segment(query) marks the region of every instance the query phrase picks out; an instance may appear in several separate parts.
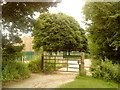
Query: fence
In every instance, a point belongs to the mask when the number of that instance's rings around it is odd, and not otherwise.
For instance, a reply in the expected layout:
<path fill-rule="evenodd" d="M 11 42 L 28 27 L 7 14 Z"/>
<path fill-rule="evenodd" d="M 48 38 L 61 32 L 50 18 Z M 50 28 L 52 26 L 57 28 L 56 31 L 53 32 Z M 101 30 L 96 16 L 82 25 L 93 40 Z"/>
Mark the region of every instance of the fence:
<path fill-rule="evenodd" d="M 79 63 L 81 59 L 80 58 L 80 53 L 76 55 L 75 53 L 71 55 L 66 55 L 62 54 L 65 52 L 61 52 L 57 53 L 57 54 L 56 56 L 56 52 L 47 52 L 49 53 L 45 53 L 42 55 L 43 69 L 45 71 L 53 71 L 68 72 L 79 72 Z"/>
<path fill-rule="evenodd" d="M 26 52 L 22 52 L 22 56 L 18 58 L 17 57 L 17 61 L 28 62 L 31 60 L 32 60 L 38 57 L 39 55 L 40 57 L 40 53 L 36 52 L 28 51 L 24 51 Z"/>

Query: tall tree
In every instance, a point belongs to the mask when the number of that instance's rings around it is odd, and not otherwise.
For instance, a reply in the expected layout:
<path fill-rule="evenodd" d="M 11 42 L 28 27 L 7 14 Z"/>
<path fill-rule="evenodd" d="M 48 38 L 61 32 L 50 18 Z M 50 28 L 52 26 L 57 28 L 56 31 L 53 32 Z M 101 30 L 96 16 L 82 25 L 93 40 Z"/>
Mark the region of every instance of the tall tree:
<path fill-rule="evenodd" d="M 32 31 L 33 27 L 33 23 L 34 19 L 33 16 L 35 11 L 41 13 L 46 11 L 47 12 L 49 7 L 54 6 L 58 3 L 52 2 L 35 2 L 37 3 L 31 2 L 7 2 L 7 4 L 2 5 L 2 22 L 3 26 L 2 43 L 2 56 L 3 54 L 2 60 L 3 58 L 2 65 L 2 74 L 3 72 L 2 78 L 6 80 L 8 80 L 8 78 L 13 78 L 18 78 L 18 76 L 23 75 L 25 75 L 21 73 L 21 71 L 19 74 L 19 68 L 14 67 L 10 67 L 10 69 L 7 68 L 10 66 L 14 66 L 16 58 L 20 56 L 22 50 L 24 45 L 22 45 L 22 42 L 20 38 L 19 39 L 20 32 L 25 32 Z M 5 32 L 6 31 L 9 33 L 4 34 Z M 19 65 L 21 69 L 21 66 L 22 64 Z M 14 73 L 15 75 L 15 76 L 13 75 Z M 7 77 L 7 79 L 6 79 L 6 75 Z M 27 76 L 23 76 L 25 77 Z M 17 74 L 17 77 L 16 76 Z"/>
<path fill-rule="evenodd" d="M 83 10 L 84 10 L 83 12 L 85 16 L 86 20 L 87 21 L 91 20 L 92 23 L 87 23 L 89 27 L 87 29 L 88 33 L 89 31 L 90 46 L 91 44 L 90 49 L 91 53 L 95 56 L 101 58 L 106 58 L 110 59 L 114 61 L 119 61 L 120 49 L 120 2 L 87 2 L 85 6 Z"/>
<path fill-rule="evenodd" d="M 10 58 L 14 56 L 16 55 L 14 54 L 18 54 L 23 48 L 23 45 L 21 44 L 22 42 L 20 38 L 19 39 L 20 32 L 25 32 L 32 31 L 33 27 L 33 22 L 34 20 L 33 15 L 34 17 L 34 12 L 38 12 L 42 13 L 43 12 L 47 12 L 49 7 L 52 7 L 57 5 L 57 3 L 55 2 L 7 2 L 7 3 L 2 5 L 2 17 L 3 29 L 3 33 L 5 30 L 9 33 L 5 34 L 2 34 L 2 42 L 3 40 L 2 45 L 3 59 L 7 57 L 6 55 L 10 54 L 9 56 L 11 56 Z M 18 44 L 19 42 L 19 46 L 15 46 Z M 5 56 L 4 55 L 5 53 Z"/>
<path fill-rule="evenodd" d="M 48 13 L 44 13 L 42 14 L 41 14 L 37 20 L 36 20 L 33 33 L 34 38 L 33 43 L 34 41 L 34 46 L 33 46 L 35 50 L 39 50 L 42 46 L 45 52 L 46 51 L 70 51 L 68 52 L 73 51 L 85 51 L 87 48 L 87 44 L 86 40 L 87 41 L 85 37 L 85 33 L 83 29 L 79 26 L 78 22 L 72 17 L 64 14 L 63 13 L 53 14 Z"/>

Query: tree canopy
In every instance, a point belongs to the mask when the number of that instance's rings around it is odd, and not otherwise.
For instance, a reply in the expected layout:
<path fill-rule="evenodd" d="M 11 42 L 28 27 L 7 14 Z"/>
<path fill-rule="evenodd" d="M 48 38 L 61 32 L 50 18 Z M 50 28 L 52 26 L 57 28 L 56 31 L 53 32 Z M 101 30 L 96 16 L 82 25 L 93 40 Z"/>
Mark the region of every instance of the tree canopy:
<path fill-rule="evenodd" d="M 40 12 L 40 13 L 48 11 L 48 8 L 51 7 L 56 6 L 57 4 L 57 2 L 7 2 L 7 3 L 2 5 L 2 18 L 4 26 L 4 27 L 7 26 L 11 26 L 8 24 L 12 23 L 11 27 L 14 29 L 15 32 L 16 28 L 19 28 L 16 30 L 20 29 L 22 31 L 27 30 L 31 30 L 33 26 L 31 22 L 33 21 L 31 20 L 35 20 L 33 18 L 34 12 Z"/>
<path fill-rule="evenodd" d="M 33 48 L 36 50 L 39 50 L 42 46 L 44 50 L 45 51 L 85 51 L 87 48 L 87 41 L 85 37 L 85 33 L 83 29 L 82 29 L 78 23 L 73 17 L 66 15 L 62 13 L 54 14 L 46 13 L 42 13 L 44 14 L 41 14 L 37 20 L 36 20 L 33 33 L 34 38 L 33 42 L 34 44 Z"/>
<path fill-rule="evenodd" d="M 91 20 L 91 24 L 87 23 L 89 27 L 88 26 L 87 30 L 89 33 L 90 49 L 91 54 L 92 54 L 96 57 L 103 58 L 107 58 L 111 60 L 119 61 L 120 49 L 120 2 L 88 2 L 83 9 L 83 12 L 85 16 L 86 20 L 87 21 Z"/>
<path fill-rule="evenodd" d="M 7 57 L 6 55 L 11 54 L 8 56 L 12 56 L 10 58 L 17 54 L 21 51 L 22 51 L 24 45 L 22 45 L 22 42 L 20 38 L 19 39 L 20 33 L 21 32 L 25 32 L 32 31 L 33 27 L 33 25 L 34 17 L 33 19 L 34 12 L 40 12 L 40 13 L 44 12 L 48 12 L 48 8 L 51 7 L 55 6 L 58 4 L 55 2 L 7 2 L 7 3 L 2 5 L 2 17 L 3 33 L 5 29 L 6 30 L 9 32 L 6 34 L 2 34 L 2 46 L 3 58 L 4 60 L 4 56 Z"/>

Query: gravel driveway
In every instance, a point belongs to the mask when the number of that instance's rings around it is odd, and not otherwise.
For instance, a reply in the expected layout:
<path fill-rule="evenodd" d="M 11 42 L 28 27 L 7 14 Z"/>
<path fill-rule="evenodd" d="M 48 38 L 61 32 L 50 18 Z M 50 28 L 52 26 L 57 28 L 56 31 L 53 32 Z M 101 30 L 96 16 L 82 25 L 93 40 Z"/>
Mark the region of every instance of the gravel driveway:
<path fill-rule="evenodd" d="M 75 80 L 73 79 L 77 76 L 74 74 L 51 74 L 47 75 L 43 74 L 31 74 L 33 75 L 29 78 L 24 80 L 22 80 L 18 82 L 12 82 L 8 84 L 9 85 L 4 87 L 6 88 L 56 88 L 63 84 L 73 81 Z"/>

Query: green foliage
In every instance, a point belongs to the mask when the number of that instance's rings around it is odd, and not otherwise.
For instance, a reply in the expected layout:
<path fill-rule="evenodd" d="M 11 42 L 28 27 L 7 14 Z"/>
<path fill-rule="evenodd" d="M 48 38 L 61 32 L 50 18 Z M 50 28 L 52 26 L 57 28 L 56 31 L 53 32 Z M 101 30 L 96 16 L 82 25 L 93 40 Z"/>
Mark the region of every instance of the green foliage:
<path fill-rule="evenodd" d="M 7 2 L 7 3 L 2 5 L 2 23 L 3 27 L 2 42 L 2 49 L 3 61 L 12 60 L 12 61 L 21 56 L 21 54 L 20 56 L 22 50 L 24 46 L 22 43 L 22 41 L 19 36 L 21 35 L 20 32 L 24 32 L 31 31 L 33 27 L 33 18 L 35 10 L 37 12 L 43 12 L 47 11 L 48 7 L 54 6 L 58 3 L 54 2 L 41 2 L 37 3 L 31 2 Z M 4 30 L 8 32 L 6 34 L 4 31 Z"/>
<path fill-rule="evenodd" d="M 94 57 L 99 58 L 103 58 L 103 59 L 107 58 L 115 62 L 120 62 L 119 60 L 120 50 L 120 19 L 120 2 L 87 2 L 85 6 L 83 10 L 84 10 L 83 12 L 85 16 L 86 21 L 91 21 L 91 23 L 87 22 L 86 24 L 90 27 L 87 28 L 87 31 L 89 35 L 88 37 L 89 41 L 89 46 L 90 52 Z"/>
<path fill-rule="evenodd" d="M 22 31 L 26 32 L 27 31 L 31 31 L 33 26 L 33 20 L 34 12 L 40 12 L 40 13 L 48 11 L 48 8 L 51 7 L 56 6 L 58 2 L 7 2 L 7 3 L 2 5 L 2 16 L 4 27 L 8 27 L 13 29 L 11 30 L 15 30 L 12 32 L 17 32 L 17 34 L 19 30 Z M 12 23 L 11 27 L 10 24 L 10 23 Z"/>
<path fill-rule="evenodd" d="M 111 61 L 107 59 L 104 61 L 94 61 L 93 67 L 94 66 L 101 66 L 101 68 L 94 68 L 90 69 L 92 70 L 92 73 L 93 77 L 104 78 L 105 80 L 112 81 L 112 80 L 118 82 L 120 82 L 119 79 L 120 81 L 120 75 L 118 70 L 119 70 L 118 66 L 119 68 L 119 64 L 113 64 L 112 61 Z"/>
<path fill-rule="evenodd" d="M 20 32 L 25 32 L 25 33 L 32 30 L 33 26 L 33 21 L 34 12 L 43 12 L 47 11 L 48 7 L 54 6 L 58 3 L 54 2 L 41 2 L 37 3 L 31 2 L 6 2 L 8 3 L 2 5 L 2 19 L 3 31 L 5 30 L 9 33 L 4 34 L 5 32 L 1 35 L 0 36 L 2 36 L 2 49 L 3 61 L 2 68 L 3 76 L 3 80 L 13 80 L 17 78 L 25 78 L 27 77 L 29 73 L 26 66 L 24 64 L 16 62 L 15 61 L 18 57 L 22 56 L 22 54 L 21 52 L 24 46 L 19 36 L 21 35 Z M 15 69 L 18 68 L 18 70 Z M 16 66 L 18 65 L 19 67 Z M 21 68 L 21 72 L 20 70 Z"/>
<path fill-rule="evenodd" d="M 42 12 L 40 13 L 47 11 L 48 8 L 56 5 L 58 3 L 54 2 L 41 2 L 37 3 L 33 2 L 7 2 L 7 3 L 2 5 L 2 19 L 3 31 L 5 30 L 9 33 L 3 34 L 2 35 L 2 44 L 3 60 L 4 58 L 4 57 L 9 59 L 15 60 L 16 56 L 18 56 L 18 53 L 22 51 L 24 45 L 22 45 L 22 41 L 19 36 L 22 35 L 18 33 L 23 32 L 31 31 L 33 27 L 33 18 L 35 10 L 37 12 Z M 9 57 L 11 58 L 8 58 Z M 14 56 L 14 59 L 13 58 Z"/>
<path fill-rule="evenodd" d="M 36 20 L 33 33 L 34 39 L 33 41 L 34 45 L 33 47 L 34 49 L 39 51 L 40 47 L 43 46 L 43 50 L 46 51 L 70 51 L 68 52 L 73 51 L 85 51 L 87 47 L 87 41 L 84 34 L 85 34 L 84 30 L 80 27 L 78 23 L 73 17 L 66 15 L 62 13 L 54 14 L 46 13 L 42 13 L 44 14 L 41 14 L 37 20 Z"/>
<path fill-rule="evenodd" d="M 85 53 L 84 57 L 86 58 L 84 59 L 90 59 L 91 57 L 90 53 Z"/>
<path fill-rule="evenodd" d="M 7 34 L 9 35 L 2 35 L 2 54 L 3 58 L 2 56 L 3 60 L 3 61 L 12 60 L 13 61 L 17 59 L 18 57 L 22 56 L 22 53 L 21 52 L 24 46 L 22 43 L 21 39 L 17 36 L 15 35 Z M 19 44 L 19 45 L 16 44 L 20 43 Z"/>
<path fill-rule="evenodd" d="M 27 64 L 21 62 L 9 61 L 10 62 L 7 61 L 5 66 L 3 67 L 2 68 L 2 79 L 3 81 L 7 81 L 19 79 L 24 79 L 30 77 L 30 72 L 28 68 Z"/>
<path fill-rule="evenodd" d="M 20 76 L 23 76 L 20 78 L 26 78 L 30 77 L 30 72 L 27 64 L 22 62 L 17 62 L 16 66 L 16 70 L 17 69 Z"/>
<path fill-rule="evenodd" d="M 42 64 L 41 57 L 37 57 L 36 59 L 32 60 L 28 63 L 29 70 L 34 73 L 41 72 L 42 70 Z"/>
<path fill-rule="evenodd" d="M 57 64 L 51 64 L 49 63 L 53 63 L 55 62 L 50 60 L 48 64 L 47 62 L 45 65 L 44 72 L 47 73 L 52 73 L 54 70 L 54 66 Z"/>

